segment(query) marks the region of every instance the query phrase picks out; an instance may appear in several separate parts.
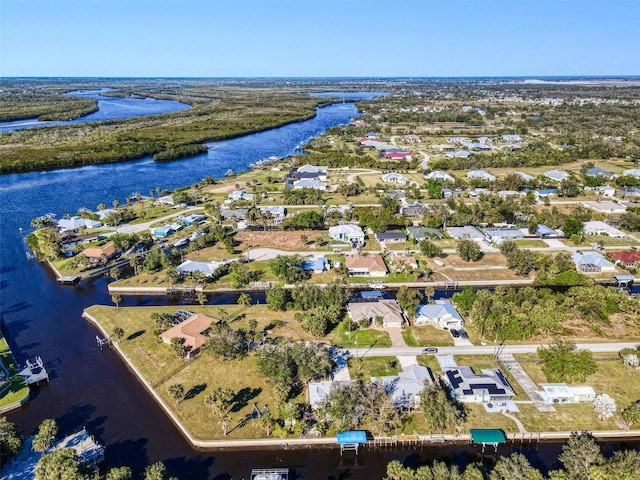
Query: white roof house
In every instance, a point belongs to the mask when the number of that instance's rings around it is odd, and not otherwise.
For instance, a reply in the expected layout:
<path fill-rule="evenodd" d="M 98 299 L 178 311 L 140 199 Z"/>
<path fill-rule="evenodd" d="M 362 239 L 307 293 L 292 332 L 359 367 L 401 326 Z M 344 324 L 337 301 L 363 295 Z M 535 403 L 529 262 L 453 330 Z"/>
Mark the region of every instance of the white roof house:
<path fill-rule="evenodd" d="M 518 143 L 522 141 L 522 139 L 519 135 L 515 134 L 505 134 L 507 135 L 502 135 L 500 138 L 501 141 L 509 143 Z"/>
<path fill-rule="evenodd" d="M 599 212 L 606 213 L 611 213 L 618 214 L 625 213 L 627 209 L 626 205 L 616 203 L 611 201 L 602 201 L 598 202 L 592 201 L 586 201 L 581 203 L 586 207 Z"/>
<path fill-rule="evenodd" d="M 315 166 L 308 164 L 298 168 L 296 172 L 305 173 L 323 173 L 326 175 L 328 168 L 327 166 Z"/>
<path fill-rule="evenodd" d="M 337 240 L 347 241 L 351 242 L 356 241 L 360 243 L 364 242 L 365 234 L 360 226 L 352 224 L 343 224 L 339 225 L 333 226 L 328 229 L 330 239 Z"/>
<path fill-rule="evenodd" d="M 98 216 L 100 220 L 103 220 L 108 216 L 117 212 L 117 210 L 113 209 L 105 209 L 101 210 L 98 210 L 95 212 Z"/>
<path fill-rule="evenodd" d="M 538 392 L 545 403 L 550 404 L 572 403 L 585 402 L 592 402 L 595 398 L 596 394 L 593 388 L 589 386 L 568 386 L 564 383 L 541 383 L 540 386 L 542 390 Z"/>
<path fill-rule="evenodd" d="M 484 232 L 492 243 L 499 245 L 508 240 L 515 240 L 520 239 L 526 237 L 523 231 L 519 229 L 489 229 Z"/>
<path fill-rule="evenodd" d="M 576 265 L 576 268 L 583 273 L 589 273 L 612 272 L 616 270 L 615 265 L 607 260 L 600 253 L 593 251 L 581 252 L 583 251 L 578 251 L 572 254 L 572 259 Z"/>
<path fill-rule="evenodd" d="M 58 220 L 57 225 L 62 231 L 75 230 L 80 228 L 84 228 L 89 229 L 98 228 L 102 226 L 101 222 L 83 218 L 76 216 L 74 216 L 67 219 L 65 218 Z"/>
<path fill-rule="evenodd" d="M 194 272 L 200 272 L 207 276 L 212 276 L 219 267 L 228 262 L 206 262 L 187 260 L 181 264 L 177 267 L 177 271 L 181 274 L 186 274 Z"/>
<path fill-rule="evenodd" d="M 605 185 L 601 186 L 595 187 L 596 192 L 600 195 L 606 197 L 614 197 L 616 192 L 615 188 L 608 185 Z"/>
<path fill-rule="evenodd" d="M 228 199 L 232 202 L 242 200 L 250 201 L 254 199 L 254 194 L 252 194 L 239 190 L 237 190 L 232 192 L 228 195 Z"/>
<path fill-rule="evenodd" d="M 442 171 L 434 171 L 424 175 L 424 179 L 428 180 L 432 179 L 440 181 L 454 182 L 456 180 L 452 176 Z"/>
<path fill-rule="evenodd" d="M 602 221 L 589 221 L 584 223 L 583 230 L 585 234 L 590 235 L 607 235 L 614 238 L 626 238 L 627 236 L 625 233 L 616 228 L 609 225 Z"/>
<path fill-rule="evenodd" d="M 559 182 L 569 178 L 570 176 L 567 172 L 559 170 L 551 170 L 544 172 L 544 176 L 552 180 Z"/>
<path fill-rule="evenodd" d="M 401 174 L 396 172 L 392 172 L 392 173 L 383 174 L 381 177 L 383 182 L 387 183 L 406 184 L 409 182 L 408 178 Z"/>
<path fill-rule="evenodd" d="M 398 408 L 408 409 L 420 405 L 420 394 L 424 389 L 426 384 L 432 385 L 433 379 L 428 368 L 424 366 L 415 364 L 405 366 L 402 371 L 393 376 L 375 377 L 370 378 L 372 382 L 382 382 L 386 391 L 391 393 L 392 403 Z"/>
<path fill-rule="evenodd" d="M 518 171 L 514 173 L 520 176 L 522 180 L 528 182 L 528 181 L 532 181 L 534 178 L 534 177 L 530 175 L 523 172 Z"/>
<path fill-rule="evenodd" d="M 302 179 L 297 181 L 293 182 L 293 189 L 310 188 L 323 191 L 327 189 L 327 184 L 317 180 L 311 179 Z"/>
<path fill-rule="evenodd" d="M 434 304 L 421 305 L 417 308 L 415 320 L 415 325 L 433 324 L 442 328 L 453 329 L 460 329 L 463 325 L 463 320 L 453 304 L 448 300 L 436 300 Z"/>
<path fill-rule="evenodd" d="M 474 170 L 470 171 L 466 174 L 467 178 L 472 179 L 477 179 L 490 181 L 492 182 L 496 180 L 496 177 L 489 173 L 483 170 Z"/>
<path fill-rule="evenodd" d="M 447 233 L 451 238 L 458 239 L 477 239 L 479 240 L 484 239 L 484 234 L 475 227 L 471 226 L 465 226 L 461 227 L 448 227 L 445 229 Z"/>
<path fill-rule="evenodd" d="M 633 176 L 639 178 L 640 178 L 640 169 L 628 169 L 628 170 L 623 171 L 624 175 Z"/>

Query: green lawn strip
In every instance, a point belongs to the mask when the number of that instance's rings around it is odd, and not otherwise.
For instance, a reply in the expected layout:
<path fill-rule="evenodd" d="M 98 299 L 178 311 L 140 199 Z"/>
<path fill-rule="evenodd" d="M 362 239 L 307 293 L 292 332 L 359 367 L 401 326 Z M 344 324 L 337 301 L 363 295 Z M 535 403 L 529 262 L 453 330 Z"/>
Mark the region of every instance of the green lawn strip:
<path fill-rule="evenodd" d="M 429 368 L 434 376 L 442 373 L 439 363 L 434 355 L 418 355 L 417 358 L 418 364 Z"/>
<path fill-rule="evenodd" d="M 0 332 L 0 360 L 7 371 L 12 384 L 5 393 L 0 396 L 0 408 L 22 400 L 29 394 L 29 388 L 23 378 L 19 376 L 19 367 L 16 363 L 9 348 L 6 340 Z"/>
<path fill-rule="evenodd" d="M 454 342 L 450 334 L 447 330 L 440 329 L 430 325 L 425 325 L 421 326 L 413 326 L 404 329 L 402 333 L 404 339 L 408 346 L 414 347 L 425 346 L 453 346 Z"/>
<path fill-rule="evenodd" d="M 508 433 L 519 431 L 515 423 L 510 419 L 499 413 L 488 413 L 481 404 L 475 404 L 465 403 L 464 407 L 466 415 L 465 421 L 462 425 L 463 431 L 467 431 L 473 428 L 478 429 L 501 429 Z"/>
<path fill-rule="evenodd" d="M 390 243 L 386 243 L 385 245 L 388 250 L 397 251 L 413 250 L 416 249 L 416 246 L 408 242 L 392 242 Z"/>
<path fill-rule="evenodd" d="M 375 346 L 376 347 L 392 347 L 391 339 L 386 331 L 370 328 L 365 329 L 353 330 L 349 333 L 349 321 L 343 321 L 329 334 L 328 338 L 333 345 L 343 348 L 355 348 L 357 339 L 358 347 L 363 347 L 363 353 L 365 347 Z"/>
<path fill-rule="evenodd" d="M 520 419 L 527 430 L 532 432 L 545 431 L 581 431 L 604 430 L 617 430 L 613 417 L 605 421 L 600 421 L 590 402 L 562 405 L 554 405 L 556 412 L 540 412 L 534 405 L 524 404 L 517 404 L 520 412 L 513 415 Z"/>
<path fill-rule="evenodd" d="M 357 379 L 368 380 L 372 377 L 391 376 L 396 375 L 401 368 L 396 357 L 363 357 L 356 358 L 351 356 L 348 360 L 349 371 L 352 378 Z"/>
<path fill-rule="evenodd" d="M 515 241 L 516 245 L 521 248 L 545 248 L 548 246 L 547 243 L 542 240 L 530 239 L 518 239 L 516 240 Z"/>

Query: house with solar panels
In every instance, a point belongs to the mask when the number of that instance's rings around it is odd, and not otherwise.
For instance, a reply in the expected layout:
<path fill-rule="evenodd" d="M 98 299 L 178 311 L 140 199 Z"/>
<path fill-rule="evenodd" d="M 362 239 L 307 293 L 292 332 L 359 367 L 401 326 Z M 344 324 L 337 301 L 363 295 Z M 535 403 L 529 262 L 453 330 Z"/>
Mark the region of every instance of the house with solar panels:
<path fill-rule="evenodd" d="M 452 392 L 456 399 L 465 403 L 483 403 L 503 401 L 509 401 L 516 395 L 515 392 L 506 379 L 498 369 L 482 369 L 480 374 L 476 373 L 471 367 L 466 366 L 445 369 L 444 380 L 450 385 Z"/>

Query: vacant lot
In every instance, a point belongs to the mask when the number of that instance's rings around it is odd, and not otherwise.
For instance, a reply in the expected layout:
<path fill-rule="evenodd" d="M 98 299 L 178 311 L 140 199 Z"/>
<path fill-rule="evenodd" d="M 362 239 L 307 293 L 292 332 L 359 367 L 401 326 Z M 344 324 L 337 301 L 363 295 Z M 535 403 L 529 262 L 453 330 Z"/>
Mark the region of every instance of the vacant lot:
<path fill-rule="evenodd" d="M 291 251 L 312 251 L 311 243 L 320 237 L 323 242 L 328 242 L 328 235 L 326 231 L 317 231 L 258 231 L 254 232 L 248 231 L 242 231 L 235 235 L 235 240 L 241 244 L 237 247 L 240 250 L 245 250 L 249 247 L 251 248 L 260 247 L 273 248 Z"/>
<path fill-rule="evenodd" d="M 407 345 L 413 347 L 430 345 L 428 346 L 453 346 L 454 342 L 450 333 L 446 330 L 440 329 L 430 325 L 424 325 L 422 326 L 415 326 L 409 327 L 403 330 L 403 337 Z"/>

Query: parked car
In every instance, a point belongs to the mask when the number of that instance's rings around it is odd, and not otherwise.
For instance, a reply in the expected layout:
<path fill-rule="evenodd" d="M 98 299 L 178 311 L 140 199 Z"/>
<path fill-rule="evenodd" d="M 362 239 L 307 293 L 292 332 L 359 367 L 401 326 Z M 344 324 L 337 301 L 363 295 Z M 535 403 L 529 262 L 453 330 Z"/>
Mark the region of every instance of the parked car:
<path fill-rule="evenodd" d="M 436 354 L 438 351 L 439 350 L 435 347 L 427 347 L 422 350 L 422 354 Z"/>
<path fill-rule="evenodd" d="M 459 331 L 460 337 L 464 339 L 468 339 L 468 334 L 465 329 L 460 329 Z"/>
<path fill-rule="evenodd" d="M 460 332 L 456 329 L 451 329 L 450 332 L 451 336 L 455 338 L 459 338 L 461 336 Z"/>

